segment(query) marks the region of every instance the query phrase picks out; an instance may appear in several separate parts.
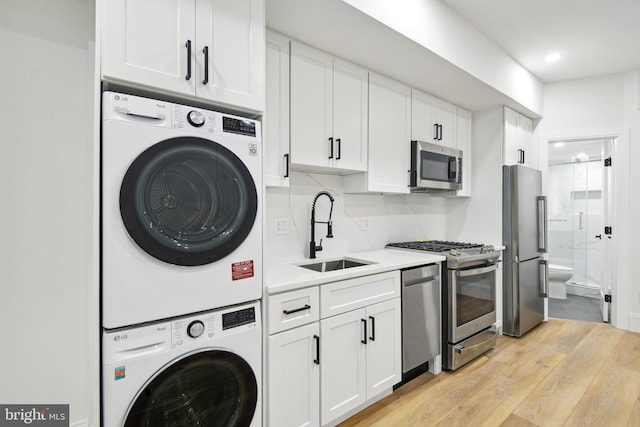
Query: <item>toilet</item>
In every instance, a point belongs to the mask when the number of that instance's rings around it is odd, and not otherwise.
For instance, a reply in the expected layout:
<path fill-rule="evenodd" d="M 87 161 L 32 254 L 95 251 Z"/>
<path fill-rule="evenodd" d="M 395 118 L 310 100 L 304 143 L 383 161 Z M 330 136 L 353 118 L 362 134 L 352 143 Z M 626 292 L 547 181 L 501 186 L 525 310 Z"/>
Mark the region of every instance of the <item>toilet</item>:
<path fill-rule="evenodd" d="M 566 299 L 566 282 L 573 276 L 574 270 L 573 268 L 566 266 L 553 264 L 549 264 L 549 292 L 548 296 L 551 298 Z"/>

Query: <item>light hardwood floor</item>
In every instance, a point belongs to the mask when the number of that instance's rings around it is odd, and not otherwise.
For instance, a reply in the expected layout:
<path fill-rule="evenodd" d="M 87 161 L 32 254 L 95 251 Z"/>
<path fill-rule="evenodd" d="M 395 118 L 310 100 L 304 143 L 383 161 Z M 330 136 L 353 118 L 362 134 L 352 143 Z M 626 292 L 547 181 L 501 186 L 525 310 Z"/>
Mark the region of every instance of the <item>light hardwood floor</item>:
<path fill-rule="evenodd" d="M 618 330 L 606 324 L 556 319 L 550 319 L 521 338 L 500 337 L 496 348 L 454 372 L 444 372 L 436 376 L 426 373 L 399 388 L 391 395 L 341 424 L 340 427 L 399 426 L 626 426 L 640 426 L 640 334 Z"/>

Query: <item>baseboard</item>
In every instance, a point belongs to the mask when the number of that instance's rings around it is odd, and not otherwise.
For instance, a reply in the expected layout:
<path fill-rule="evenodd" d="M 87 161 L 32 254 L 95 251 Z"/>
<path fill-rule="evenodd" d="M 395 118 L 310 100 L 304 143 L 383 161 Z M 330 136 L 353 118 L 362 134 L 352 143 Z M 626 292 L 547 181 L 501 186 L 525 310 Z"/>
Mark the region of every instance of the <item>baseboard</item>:
<path fill-rule="evenodd" d="M 600 288 L 587 286 L 571 283 L 566 283 L 566 293 L 568 294 L 586 297 L 597 299 L 600 299 Z"/>
<path fill-rule="evenodd" d="M 629 331 L 636 332 L 640 332 L 640 313 L 629 313 Z"/>

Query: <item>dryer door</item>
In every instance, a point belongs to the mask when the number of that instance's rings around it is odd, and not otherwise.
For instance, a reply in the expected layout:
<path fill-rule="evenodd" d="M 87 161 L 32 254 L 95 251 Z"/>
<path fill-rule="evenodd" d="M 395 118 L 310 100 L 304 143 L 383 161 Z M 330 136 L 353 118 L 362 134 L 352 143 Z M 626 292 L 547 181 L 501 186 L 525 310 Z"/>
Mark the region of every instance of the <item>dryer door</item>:
<path fill-rule="evenodd" d="M 127 231 L 135 242 L 150 255 L 165 262 L 177 265 L 190 266 L 209 264 L 228 255 L 244 241 L 255 223 L 257 208 L 257 192 L 255 183 L 248 169 L 234 153 L 216 142 L 196 137 L 181 137 L 169 139 L 154 145 L 139 155 L 126 172 L 120 189 L 120 212 Z"/>
<path fill-rule="evenodd" d="M 201 426 L 206 427 L 249 426 L 254 416 L 258 397 L 257 382 L 254 373 L 248 363 L 237 355 L 226 351 L 211 350 L 192 354 L 171 364 L 160 372 L 142 388 L 127 413 L 124 427 L 161 426 Z"/>

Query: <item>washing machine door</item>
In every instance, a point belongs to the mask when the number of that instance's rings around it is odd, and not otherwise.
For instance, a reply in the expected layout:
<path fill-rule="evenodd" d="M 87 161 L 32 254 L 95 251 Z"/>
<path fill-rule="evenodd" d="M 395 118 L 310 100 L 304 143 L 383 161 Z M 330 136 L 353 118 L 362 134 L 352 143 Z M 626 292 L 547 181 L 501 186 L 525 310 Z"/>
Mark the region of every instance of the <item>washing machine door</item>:
<path fill-rule="evenodd" d="M 234 427 L 249 426 L 254 416 L 258 397 L 257 382 L 253 371 L 247 362 L 236 354 L 219 350 L 211 350 L 192 354 L 169 365 L 144 386 L 129 409 L 123 427 L 178 427 L 191 426 L 214 427 Z"/>
<path fill-rule="evenodd" d="M 181 137 L 166 140 L 153 145 L 136 158 L 125 174 L 120 190 L 120 211 L 125 226 L 129 234 L 139 247 L 152 256 L 164 262 L 184 266 L 194 266 L 212 263 L 228 255 L 244 241 L 255 223 L 258 199 L 255 182 L 246 166 L 232 151 L 213 141 L 195 137 Z"/>

